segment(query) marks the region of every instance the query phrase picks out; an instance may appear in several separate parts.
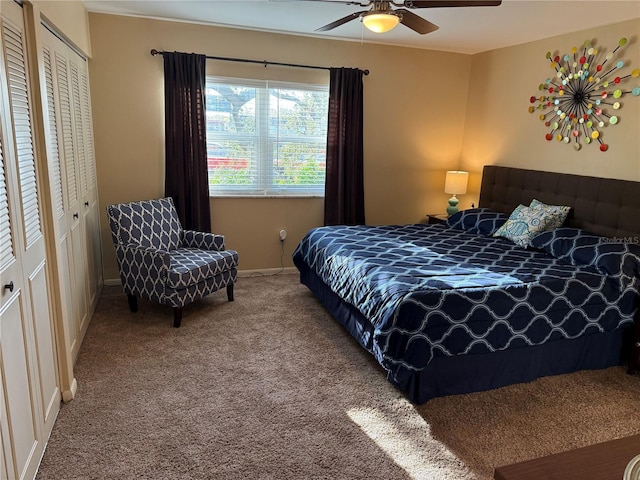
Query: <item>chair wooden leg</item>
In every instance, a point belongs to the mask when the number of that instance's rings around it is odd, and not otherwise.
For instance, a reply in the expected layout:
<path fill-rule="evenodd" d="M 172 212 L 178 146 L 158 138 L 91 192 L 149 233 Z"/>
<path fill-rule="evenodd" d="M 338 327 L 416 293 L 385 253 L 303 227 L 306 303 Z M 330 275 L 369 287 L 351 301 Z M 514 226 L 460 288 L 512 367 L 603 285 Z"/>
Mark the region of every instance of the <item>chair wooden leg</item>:
<path fill-rule="evenodd" d="M 174 327 L 178 329 L 181 325 L 182 315 L 183 308 L 181 307 L 175 307 L 173 308 L 174 314 Z"/>
<path fill-rule="evenodd" d="M 133 295 L 129 294 L 127 294 L 127 298 L 129 307 L 131 312 L 137 312 L 138 310 L 137 298 Z"/>
<path fill-rule="evenodd" d="M 234 284 L 232 283 L 227 286 L 227 291 L 228 301 L 234 301 Z"/>

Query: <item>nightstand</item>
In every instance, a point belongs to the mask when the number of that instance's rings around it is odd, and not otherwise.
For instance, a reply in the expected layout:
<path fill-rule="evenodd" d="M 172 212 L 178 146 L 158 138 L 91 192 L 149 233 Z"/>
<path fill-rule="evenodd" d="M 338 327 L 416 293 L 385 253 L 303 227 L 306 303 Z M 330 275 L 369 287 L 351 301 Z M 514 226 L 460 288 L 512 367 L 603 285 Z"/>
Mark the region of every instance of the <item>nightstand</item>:
<path fill-rule="evenodd" d="M 448 215 L 444 214 L 427 214 L 428 224 L 441 224 L 445 223 L 448 218 Z"/>

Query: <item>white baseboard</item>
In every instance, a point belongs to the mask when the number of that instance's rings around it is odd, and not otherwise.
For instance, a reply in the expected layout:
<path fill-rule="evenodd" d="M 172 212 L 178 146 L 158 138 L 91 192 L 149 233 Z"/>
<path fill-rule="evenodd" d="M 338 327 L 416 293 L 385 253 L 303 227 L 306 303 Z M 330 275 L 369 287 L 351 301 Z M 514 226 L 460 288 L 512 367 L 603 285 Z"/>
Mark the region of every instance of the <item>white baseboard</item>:
<path fill-rule="evenodd" d="M 68 391 L 63 391 L 62 393 L 62 397 L 64 402 L 67 403 L 71 401 L 75 398 L 77 392 L 78 384 L 77 386 L 77 381 L 74 377 L 73 380 Z"/>
<path fill-rule="evenodd" d="M 271 268 L 265 269 L 243 270 L 238 270 L 238 277 L 243 278 L 258 276 L 270 276 L 280 274 L 284 275 L 297 274 L 299 270 L 295 267 L 287 267 L 283 268 Z M 119 278 L 113 279 L 104 279 L 104 286 L 121 286 L 122 284 Z"/>

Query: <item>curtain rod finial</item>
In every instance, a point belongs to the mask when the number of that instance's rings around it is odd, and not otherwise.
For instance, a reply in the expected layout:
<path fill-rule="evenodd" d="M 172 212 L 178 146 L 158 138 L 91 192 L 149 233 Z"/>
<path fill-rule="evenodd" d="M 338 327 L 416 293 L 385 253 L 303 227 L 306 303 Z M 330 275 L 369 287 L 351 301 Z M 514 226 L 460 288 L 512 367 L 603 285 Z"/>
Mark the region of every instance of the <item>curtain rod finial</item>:
<path fill-rule="evenodd" d="M 366 70 L 363 70 L 363 72 L 365 76 L 369 75 L 370 71 L 368 69 L 364 69 Z"/>
<path fill-rule="evenodd" d="M 155 56 L 159 54 L 160 53 L 159 51 L 155 49 L 151 49 L 150 54 L 153 56 Z"/>

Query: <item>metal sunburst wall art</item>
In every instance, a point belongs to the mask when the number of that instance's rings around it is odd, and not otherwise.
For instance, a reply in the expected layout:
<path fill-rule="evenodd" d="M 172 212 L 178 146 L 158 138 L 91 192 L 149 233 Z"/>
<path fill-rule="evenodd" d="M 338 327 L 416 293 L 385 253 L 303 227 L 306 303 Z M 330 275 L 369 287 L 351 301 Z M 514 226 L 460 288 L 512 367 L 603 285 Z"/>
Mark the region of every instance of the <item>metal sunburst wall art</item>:
<path fill-rule="evenodd" d="M 572 143 L 575 150 L 580 150 L 583 144 L 600 143 L 599 149 L 604 152 L 610 147 L 603 142 L 601 129 L 608 125 L 616 125 L 620 120 L 616 113 L 622 106 L 622 99 L 624 95 L 640 96 L 640 87 L 621 86 L 632 78 L 637 80 L 640 75 L 640 68 L 636 68 L 626 74 L 620 71 L 625 67 L 625 62 L 620 60 L 613 64 L 615 56 L 620 54 L 628 42 L 626 38 L 621 38 L 613 51 L 605 54 L 593 46 L 590 40 L 585 41 L 581 48 L 573 47 L 570 54 L 552 56 L 551 52 L 547 52 L 546 57 L 555 73 L 554 78 L 548 78 L 539 86 L 539 90 L 546 93 L 539 97 L 530 96 L 530 103 L 529 112 L 533 113 L 537 110 L 551 110 L 538 116 L 550 130 L 544 135 L 547 141 L 557 140 L 568 144 Z M 606 112 L 612 110 L 613 115 Z"/>

